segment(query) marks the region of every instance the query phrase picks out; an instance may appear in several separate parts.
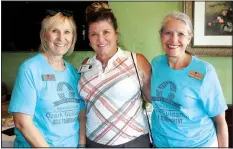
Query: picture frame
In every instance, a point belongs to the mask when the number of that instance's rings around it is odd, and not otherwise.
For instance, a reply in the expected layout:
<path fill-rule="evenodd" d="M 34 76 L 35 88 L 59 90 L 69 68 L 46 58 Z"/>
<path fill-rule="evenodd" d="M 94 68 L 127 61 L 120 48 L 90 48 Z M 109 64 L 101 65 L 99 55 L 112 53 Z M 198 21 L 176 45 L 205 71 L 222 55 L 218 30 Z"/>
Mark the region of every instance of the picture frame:
<path fill-rule="evenodd" d="M 204 34 L 205 26 L 205 2 L 185 1 L 184 4 L 184 13 L 186 13 L 191 19 L 193 21 L 194 33 L 193 39 L 189 45 L 187 50 L 194 54 L 198 56 L 232 56 L 232 36 L 212 35 L 206 35 Z"/>

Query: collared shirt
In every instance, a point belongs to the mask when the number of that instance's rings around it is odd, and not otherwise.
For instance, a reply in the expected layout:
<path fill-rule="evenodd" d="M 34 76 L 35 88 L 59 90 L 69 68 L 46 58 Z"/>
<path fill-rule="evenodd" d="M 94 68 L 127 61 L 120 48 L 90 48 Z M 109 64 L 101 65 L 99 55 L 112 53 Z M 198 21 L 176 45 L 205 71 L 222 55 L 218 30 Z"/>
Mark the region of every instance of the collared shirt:
<path fill-rule="evenodd" d="M 148 133 L 148 128 L 145 116 L 143 113 L 142 104 L 141 93 L 139 83 L 134 65 L 131 57 L 130 52 L 124 51 L 119 48 L 114 56 L 109 59 L 108 64 L 104 71 L 103 70 L 100 61 L 96 59 L 96 55 L 93 56 L 93 58 L 89 58 L 88 63 L 92 65 L 92 69 L 91 70 L 81 74 L 81 76 L 78 89 L 82 98 L 86 101 L 87 111 L 86 134 L 89 139 L 98 143 L 108 145 L 117 145 L 125 143 L 130 141 L 136 138 L 141 135 Z M 134 54 L 135 61 L 136 63 L 136 54 Z"/>

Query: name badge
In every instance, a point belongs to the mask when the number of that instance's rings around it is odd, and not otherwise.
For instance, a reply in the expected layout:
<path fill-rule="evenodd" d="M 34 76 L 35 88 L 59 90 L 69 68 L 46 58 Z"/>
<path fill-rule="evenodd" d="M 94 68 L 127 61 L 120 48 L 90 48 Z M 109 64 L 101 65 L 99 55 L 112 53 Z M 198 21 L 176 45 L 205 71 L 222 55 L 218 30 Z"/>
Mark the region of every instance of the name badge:
<path fill-rule="evenodd" d="M 86 72 L 90 70 L 91 70 L 92 66 L 91 64 L 84 64 L 82 65 L 81 65 L 79 69 L 79 73 Z"/>
<path fill-rule="evenodd" d="M 203 76 L 204 75 L 196 71 L 192 70 L 189 72 L 189 76 L 196 79 L 201 80 L 202 80 Z"/>
<path fill-rule="evenodd" d="M 55 75 L 53 74 L 44 74 L 46 75 L 42 75 L 43 82 L 44 81 L 56 81 Z"/>

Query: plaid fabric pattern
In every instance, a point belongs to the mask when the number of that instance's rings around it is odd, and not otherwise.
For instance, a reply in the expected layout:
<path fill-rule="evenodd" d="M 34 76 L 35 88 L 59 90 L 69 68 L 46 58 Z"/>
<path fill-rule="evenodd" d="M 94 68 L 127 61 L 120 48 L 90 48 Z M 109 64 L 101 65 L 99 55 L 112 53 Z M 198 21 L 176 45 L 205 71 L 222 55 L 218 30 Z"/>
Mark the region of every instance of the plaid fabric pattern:
<path fill-rule="evenodd" d="M 147 123 L 146 123 L 144 114 L 143 114 L 141 94 L 136 72 L 132 59 L 129 52 L 118 49 L 118 52 L 108 61 L 108 65 L 103 73 L 101 63 L 97 60 L 95 56 L 89 59 L 88 63 L 93 65 L 92 70 L 88 72 L 81 74 L 81 76 L 78 89 L 82 98 L 86 101 L 87 120 L 86 126 L 87 130 L 87 137 L 93 141 L 101 144 L 110 145 L 117 145 L 125 143 L 134 139 L 141 135 L 148 133 Z"/>

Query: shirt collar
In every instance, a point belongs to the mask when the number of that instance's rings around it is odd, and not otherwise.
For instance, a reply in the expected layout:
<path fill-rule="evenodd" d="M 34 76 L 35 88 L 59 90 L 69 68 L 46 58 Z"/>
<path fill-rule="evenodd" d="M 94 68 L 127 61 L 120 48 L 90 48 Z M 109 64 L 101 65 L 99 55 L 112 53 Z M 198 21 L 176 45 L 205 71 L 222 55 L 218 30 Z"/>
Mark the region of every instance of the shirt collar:
<path fill-rule="evenodd" d="M 124 52 L 119 46 L 118 49 L 116 53 L 108 60 L 108 64 L 106 68 L 105 67 L 105 71 L 107 68 L 107 70 L 111 68 L 112 68 L 113 65 L 117 65 L 113 63 L 118 63 L 119 60 L 124 60 L 128 57 L 124 54 Z M 100 61 L 96 59 L 97 54 L 95 52 L 95 55 L 93 57 L 94 62 L 100 66 L 102 67 L 102 65 Z"/>

